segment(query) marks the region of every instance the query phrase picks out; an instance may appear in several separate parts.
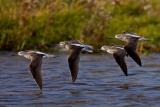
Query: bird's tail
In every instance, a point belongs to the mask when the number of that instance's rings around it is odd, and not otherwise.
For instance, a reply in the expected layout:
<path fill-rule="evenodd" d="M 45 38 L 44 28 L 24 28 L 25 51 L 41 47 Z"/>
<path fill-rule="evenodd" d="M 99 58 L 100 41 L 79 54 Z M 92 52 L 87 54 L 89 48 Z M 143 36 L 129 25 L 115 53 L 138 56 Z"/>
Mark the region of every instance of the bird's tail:
<path fill-rule="evenodd" d="M 82 51 L 92 53 L 93 51 L 93 47 L 90 45 L 84 45 L 84 49 L 83 47 Z"/>
<path fill-rule="evenodd" d="M 138 41 L 146 41 L 150 39 L 143 37 L 142 37 L 138 39 L 140 40 Z"/>
<path fill-rule="evenodd" d="M 42 57 L 47 58 L 52 58 L 57 56 L 50 54 L 46 54 Z"/>

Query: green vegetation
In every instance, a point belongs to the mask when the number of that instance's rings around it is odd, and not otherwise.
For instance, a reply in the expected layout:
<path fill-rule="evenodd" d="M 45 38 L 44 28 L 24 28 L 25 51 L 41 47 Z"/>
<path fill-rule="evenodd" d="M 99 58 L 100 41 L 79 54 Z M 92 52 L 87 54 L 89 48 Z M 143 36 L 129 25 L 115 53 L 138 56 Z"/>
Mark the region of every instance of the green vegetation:
<path fill-rule="evenodd" d="M 108 38 L 114 37 L 115 34 L 121 33 L 125 31 L 128 32 L 135 32 L 140 35 L 142 35 L 150 39 L 149 41 L 139 44 L 139 50 L 149 50 L 160 51 L 160 11 L 160 0 L 138 0 L 140 1 L 132 0 L 0 0 L 0 50 L 8 50 L 15 51 L 29 49 L 33 49 L 44 50 L 48 51 L 53 46 L 60 41 L 72 39 L 77 39 L 89 44 L 93 45 L 98 48 L 104 44 L 122 44 L 119 40 Z"/>

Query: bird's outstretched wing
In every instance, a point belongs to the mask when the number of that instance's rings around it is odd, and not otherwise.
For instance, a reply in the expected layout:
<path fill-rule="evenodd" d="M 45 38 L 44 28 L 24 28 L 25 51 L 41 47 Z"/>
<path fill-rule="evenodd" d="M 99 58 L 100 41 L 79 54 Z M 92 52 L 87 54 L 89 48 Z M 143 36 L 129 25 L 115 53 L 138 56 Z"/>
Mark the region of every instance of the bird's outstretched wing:
<path fill-rule="evenodd" d="M 127 46 L 124 47 L 124 48 L 129 56 L 140 66 L 142 66 L 141 60 L 137 52 L 135 51 L 137 50 L 134 50 L 131 48 Z"/>
<path fill-rule="evenodd" d="M 33 77 L 37 84 L 40 89 L 42 90 L 42 76 L 41 71 L 42 57 L 44 56 L 40 55 L 36 55 L 31 62 L 30 66 L 29 64 L 30 70 L 31 72 Z"/>
<path fill-rule="evenodd" d="M 79 64 L 80 54 L 82 47 L 73 47 L 70 51 L 70 53 L 68 59 L 69 66 L 72 78 L 72 80 L 74 83 L 76 79 L 78 74 Z"/>
<path fill-rule="evenodd" d="M 122 56 L 117 53 L 114 53 L 113 55 L 116 61 L 126 76 L 128 76 L 128 72 L 126 63 L 125 62 L 124 55 L 122 55 Z"/>

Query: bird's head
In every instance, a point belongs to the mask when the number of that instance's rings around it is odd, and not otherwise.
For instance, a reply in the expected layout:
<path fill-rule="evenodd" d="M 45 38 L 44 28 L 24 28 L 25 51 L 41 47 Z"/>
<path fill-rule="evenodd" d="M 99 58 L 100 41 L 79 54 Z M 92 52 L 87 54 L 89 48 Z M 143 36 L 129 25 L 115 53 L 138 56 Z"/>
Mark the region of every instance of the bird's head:
<path fill-rule="evenodd" d="M 120 40 L 123 41 L 127 42 L 129 38 L 124 32 L 123 34 L 119 34 L 115 35 L 115 38 Z"/>
<path fill-rule="evenodd" d="M 28 53 L 28 51 L 21 51 L 17 53 L 19 54 L 17 55 L 22 56 L 30 60 L 32 59 L 33 55 Z"/>
<path fill-rule="evenodd" d="M 64 49 L 65 50 L 69 50 L 69 45 L 68 41 L 63 41 L 59 43 L 59 47 Z"/>
<path fill-rule="evenodd" d="M 112 46 L 107 46 L 105 45 L 101 47 L 100 50 L 107 52 L 111 49 L 112 49 Z"/>
<path fill-rule="evenodd" d="M 105 51 L 108 49 L 108 46 L 105 46 L 105 45 L 101 47 L 100 50 Z"/>
<path fill-rule="evenodd" d="M 59 46 L 62 47 L 66 47 L 64 46 L 68 43 L 65 41 L 61 41 L 63 42 L 59 42 Z"/>
<path fill-rule="evenodd" d="M 101 47 L 100 50 L 107 52 L 111 54 L 112 54 L 118 51 L 118 49 L 121 49 L 121 47 L 109 46 L 104 45 L 104 46 Z"/>
<path fill-rule="evenodd" d="M 22 51 L 18 52 L 19 57 L 20 56 L 23 56 L 25 52 L 23 51 Z"/>

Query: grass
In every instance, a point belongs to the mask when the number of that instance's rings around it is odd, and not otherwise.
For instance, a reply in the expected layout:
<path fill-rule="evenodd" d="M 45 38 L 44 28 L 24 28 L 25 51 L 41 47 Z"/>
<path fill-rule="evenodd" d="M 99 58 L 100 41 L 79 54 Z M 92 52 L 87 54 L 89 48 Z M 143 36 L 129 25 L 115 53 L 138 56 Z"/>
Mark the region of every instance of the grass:
<path fill-rule="evenodd" d="M 140 35 L 142 35 L 150 39 L 150 41 L 144 42 L 139 44 L 139 50 L 142 50 L 146 52 L 151 51 L 160 51 L 160 35 L 159 31 L 160 25 L 160 15 L 159 11 L 160 7 L 160 0 L 154 0 L 150 1 L 146 0 L 141 0 L 138 2 L 134 0 L 100 0 L 95 2 L 88 0 L 22 0 L 0 0 L 0 50 L 18 51 L 28 49 L 35 49 L 48 51 L 52 49 L 50 48 L 62 40 L 76 39 L 80 40 L 85 43 L 90 44 L 97 48 L 98 48 L 105 44 L 107 45 L 116 44 L 121 44 L 123 43 L 115 39 L 108 39 L 116 34 L 124 32 L 135 32 Z"/>

